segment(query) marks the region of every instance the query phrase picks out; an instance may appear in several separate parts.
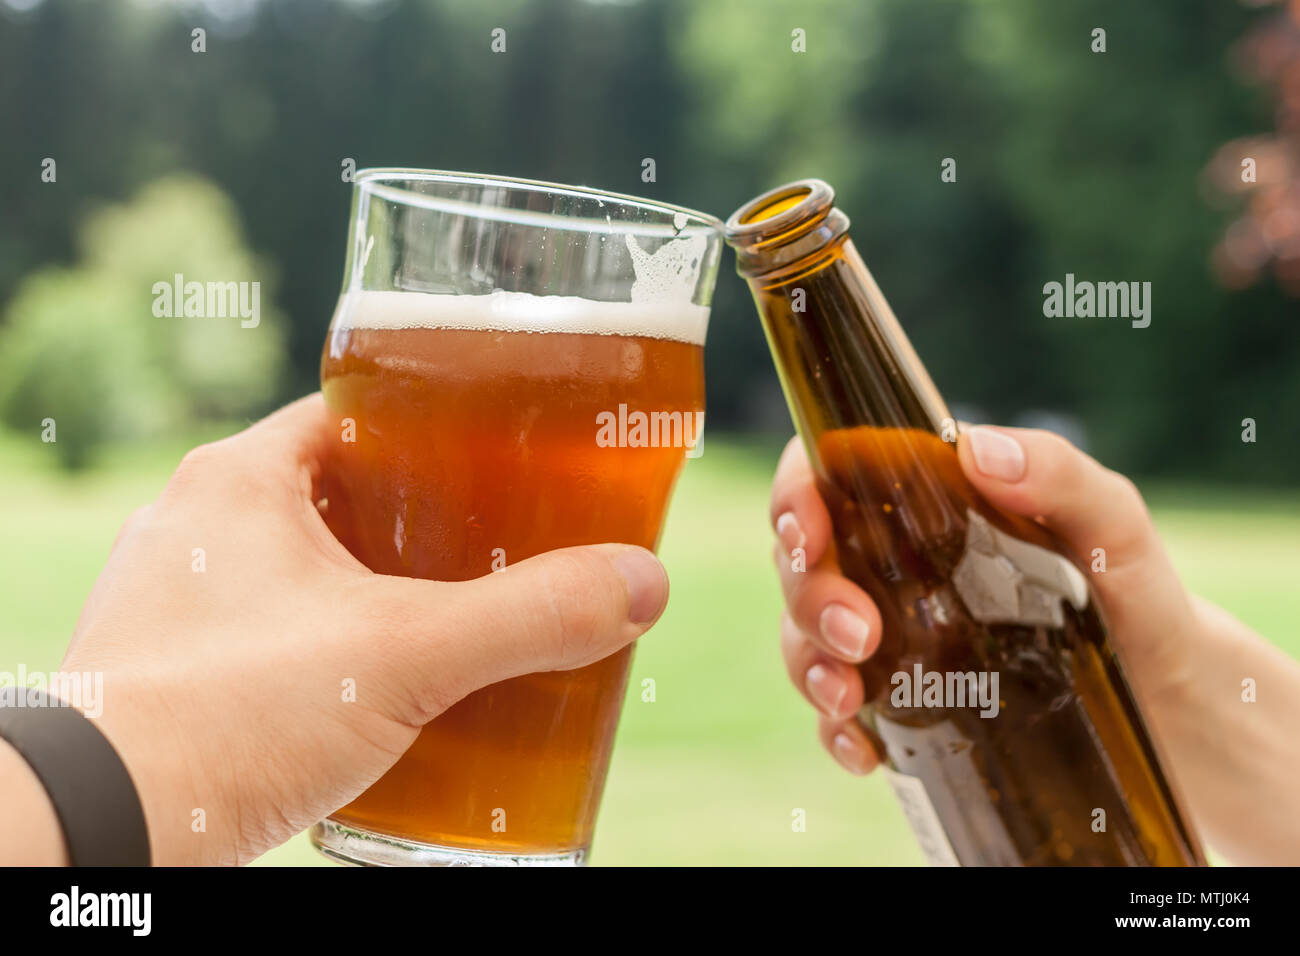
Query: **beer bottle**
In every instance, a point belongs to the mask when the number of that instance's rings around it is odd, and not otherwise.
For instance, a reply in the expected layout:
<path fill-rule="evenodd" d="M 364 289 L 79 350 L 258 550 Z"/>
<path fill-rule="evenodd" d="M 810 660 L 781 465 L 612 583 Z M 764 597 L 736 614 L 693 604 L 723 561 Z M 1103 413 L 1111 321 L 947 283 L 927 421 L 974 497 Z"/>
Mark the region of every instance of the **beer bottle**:
<path fill-rule="evenodd" d="M 860 668 L 867 696 L 858 718 L 881 756 L 887 776 L 930 863 L 947 865 L 1204 865 L 1202 854 L 1123 674 L 1086 579 L 1052 535 L 1034 521 L 1001 512 L 982 498 L 961 472 L 956 452 L 956 424 L 848 235 L 849 218 L 833 205 L 833 190 L 821 180 L 803 180 L 764 194 L 738 210 L 727 223 L 727 237 L 755 299 L 786 397 L 833 521 L 835 553 L 843 572 L 874 598 L 884 623 L 880 649 Z"/>

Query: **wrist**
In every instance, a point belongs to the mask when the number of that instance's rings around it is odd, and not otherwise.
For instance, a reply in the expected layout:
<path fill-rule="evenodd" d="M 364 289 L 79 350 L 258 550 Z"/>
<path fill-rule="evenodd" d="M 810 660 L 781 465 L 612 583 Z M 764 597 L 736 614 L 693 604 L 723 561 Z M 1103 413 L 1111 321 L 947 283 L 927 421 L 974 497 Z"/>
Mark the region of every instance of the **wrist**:
<path fill-rule="evenodd" d="M 179 808 L 185 803 L 173 781 L 186 773 L 186 758 L 178 748 L 169 746 L 170 735 L 166 721 L 139 715 L 126 694 L 115 693 L 101 714 L 89 719 L 112 746 L 130 776 L 143 813 L 154 865 L 183 865 L 189 862 L 184 854 L 189 847 L 189 813 Z"/>
<path fill-rule="evenodd" d="M 63 833 L 55 808 L 39 778 L 20 753 L 4 740 L 0 740 L 0 780 L 5 781 L 4 813 L 0 815 L 0 844 L 5 864 L 11 866 L 66 866 L 68 862 Z"/>
<path fill-rule="evenodd" d="M 1153 602 L 1161 609 L 1162 627 L 1153 633 L 1150 628 L 1120 627 L 1111 632 L 1113 645 L 1118 653 L 1131 688 L 1145 715 L 1154 720 L 1170 719 L 1185 712 L 1190 704 L 1194 709 L 1200 695 L 1200 665 L 1209 649 L 1205 629 L 1191 597 L 1180 589 Z"/>

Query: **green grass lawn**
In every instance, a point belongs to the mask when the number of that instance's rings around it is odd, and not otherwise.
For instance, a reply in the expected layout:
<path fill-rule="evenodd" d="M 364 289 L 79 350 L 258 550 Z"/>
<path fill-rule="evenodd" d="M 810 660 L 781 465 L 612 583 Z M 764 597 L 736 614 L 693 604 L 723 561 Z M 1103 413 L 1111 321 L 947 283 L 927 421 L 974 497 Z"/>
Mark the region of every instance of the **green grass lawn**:
<path fill-rule="evenodd" d="M 918 864 L 922 860 L 883 780 L 851 778 L 816 747 L 812 712 L 786 682 L 777 648 L 778 593 L 770 559 L 771 535 L 766 523 L 767 485 L 777 449 L 709 439 L 703 457 L 687 464 L 661 549 L 674 589 L 667 613 L 638 649 L 595 844 L 595 864 Z M 135 506 L 154 499 L 188 442 L 119 449 L 94 472 L 70 479 L 49 469 L 41 446 L 0 434 L 0 528 L 5 536 L 0 558 L 0 669 L 50 670 L 57 666 L 83 600 L 123 519 Z M 1189 586 L 1228 608 L 1293 654 L 1300 653 L 1300 592 L 1292 581 L 1300 556 L 1300 495 L 1166 488 L 1149 490 L 1159 526 Z M 302 834 L 258 862 L 279 865 L 322 864 Z M 645 677 L 656 681 L 656 702 L 641 703 L 640 686 Z M 807 832 L 791 831 L 795 808 L 806 811 Z"/>

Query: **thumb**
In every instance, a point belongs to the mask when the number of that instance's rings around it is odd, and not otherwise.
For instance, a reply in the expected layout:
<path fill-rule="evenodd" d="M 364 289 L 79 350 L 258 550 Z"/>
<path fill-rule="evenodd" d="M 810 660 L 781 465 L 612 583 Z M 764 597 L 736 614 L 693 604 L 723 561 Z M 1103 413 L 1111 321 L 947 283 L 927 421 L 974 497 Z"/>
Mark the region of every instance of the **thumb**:
<path fill-rule="evenodd" d="M 405 690 L 428 720 L 474 690 L 509 678 L 537 672 L 575 669 L 609 656 L 638 638 L 657 620 L 666 605 L 669 581 L 659 560 L 648 550 L 630 545 L 603 544 L 550 551 L 477 579 L 463 582 L 437 582 L 381 576 L 370 579 L 380 588 L 376 597 L 386 608 L 385 617 L 392 622 L 391 638 L 401 644 L 403 653 L 382 655 L 381 665 L 392 669 L 383 677 Z"/>
<path fill-rule="evenodd" d="M 1117 644 L 1123 645 L 1124 654 L 1149 660 L 1161 668 L 1172 664 L 1178 650 L 1160 638 L 1177 635 L 1192 613 L 1188 596 L 1159 538 L 1138 488 L 1126 477 L 1102 465 L 1058 435 L 1035 429 L 970 427 L 959 436 L 958 453 L 964 473 L 981 494 L 999 509 L 1038 520 L 1060 539 L 1080 562 L 1102 604 L 1106 619 Z M 1135 661 L 1136 666 L 1145 667 L 1147 660 Z"/>

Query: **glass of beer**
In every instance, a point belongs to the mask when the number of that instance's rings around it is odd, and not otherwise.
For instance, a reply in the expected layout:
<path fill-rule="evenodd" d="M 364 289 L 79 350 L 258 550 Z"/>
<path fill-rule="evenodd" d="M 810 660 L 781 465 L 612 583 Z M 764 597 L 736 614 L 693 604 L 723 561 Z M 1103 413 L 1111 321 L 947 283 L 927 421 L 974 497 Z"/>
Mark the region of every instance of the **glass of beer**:
<path fill-rule="evenodd" d="M 446 581 L 469 580 L 551 549 L 609 541 L 656 548 L 676 478 L 698 441 L 704 406 L 703 345 L 721 248 L 721 222 L 688 209 L 586 188 L 446 172 L 375 168 L 356 173 L 345 279 L 321 360 L 322 390 L 343 434 L 323 480 L 326 520 L 337 537 L 363 563 L 378 573 Z M 365 793 L 311 830 L 315 846 L 334 859 L 372 865 L 579 864 L 587 858 L 632 656 L 629 648 L 588 667 L 513 678 L 472 693 L 425 726 L 404 756 Z"/>

